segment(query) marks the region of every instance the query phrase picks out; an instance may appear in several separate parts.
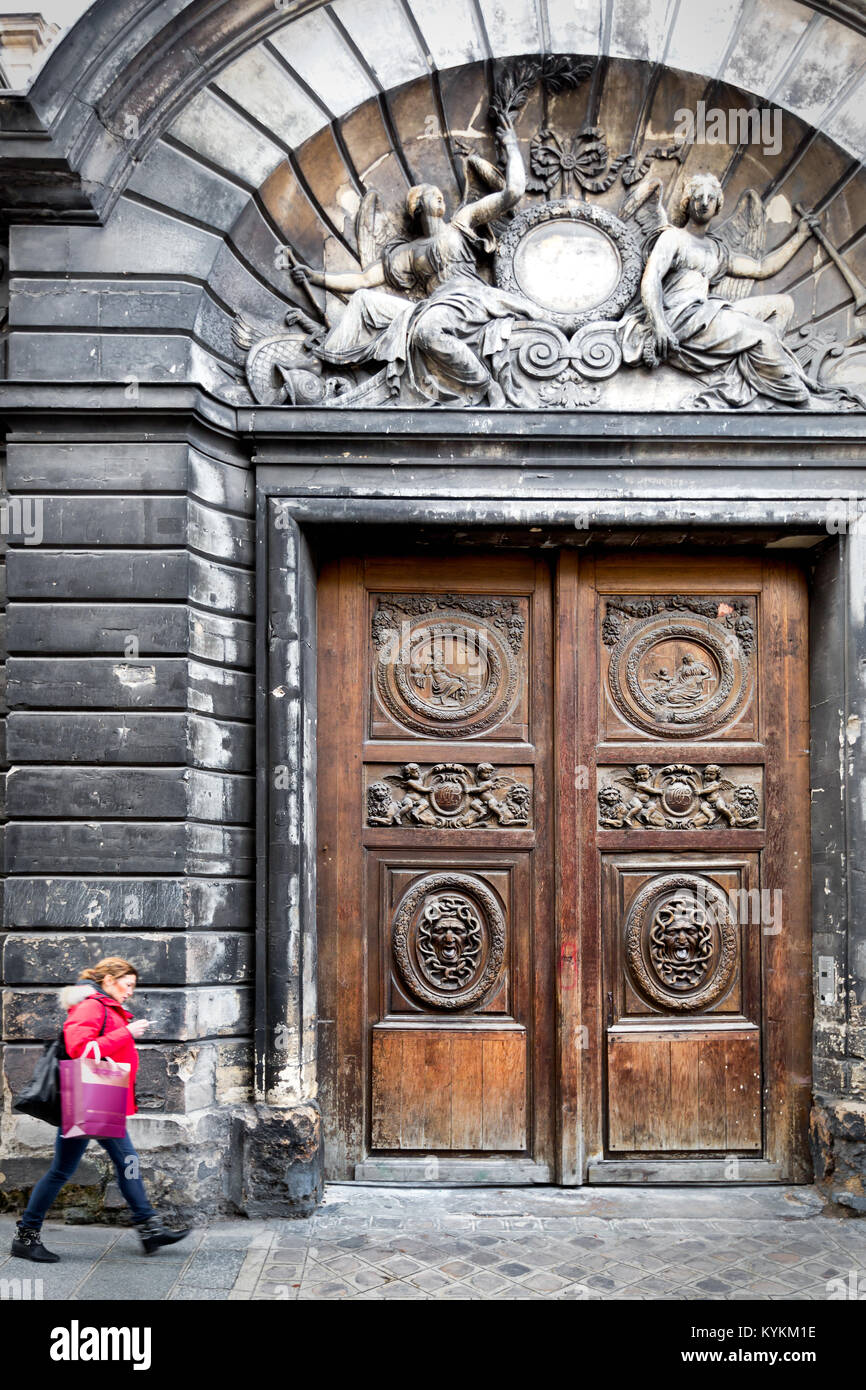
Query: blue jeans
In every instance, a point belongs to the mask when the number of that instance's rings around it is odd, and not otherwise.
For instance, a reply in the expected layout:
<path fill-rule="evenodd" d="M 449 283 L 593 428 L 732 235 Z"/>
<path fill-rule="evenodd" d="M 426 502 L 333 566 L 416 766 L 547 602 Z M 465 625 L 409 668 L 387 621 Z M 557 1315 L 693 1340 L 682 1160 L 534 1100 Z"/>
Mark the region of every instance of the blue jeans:
<path fill-rule="evenodd" d="M 24 1226 L 39 1230 L 46 1214 L 62 1187 L 74 1174 L 90 1140 L 90 1136 L 63 1137 L 58 1127 L 53 1164 L 48 1172 L 34 1187 L 21 1221 Z M 131 1209 L 134 1223 L 139 1224 L 156 1214 L 148 1200 L 142 1179 L 139 1175 L 139 1158 L 127 1131 L 122 1138 L 100 1137 L 96 1140 L 108 1154 L 113 1163 L 121 1193 Z"/>

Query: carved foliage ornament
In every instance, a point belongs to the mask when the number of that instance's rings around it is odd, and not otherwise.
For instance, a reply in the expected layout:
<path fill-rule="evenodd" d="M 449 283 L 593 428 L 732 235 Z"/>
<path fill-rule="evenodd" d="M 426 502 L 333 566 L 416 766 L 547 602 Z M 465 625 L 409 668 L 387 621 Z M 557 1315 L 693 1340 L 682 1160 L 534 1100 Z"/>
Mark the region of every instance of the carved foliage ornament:
<path fill-rule="evenodd" d="M 506 927 L 503 911 L 493 891 L 475 875 L 449 871 L 426 875 L 412 886 L 399 905 L 393 921 L 392 946 L 394 959 L 401 981 L 415 998 L 435 1009 L 457 1010 L 479 1003 L 500 980 L 505 957 Z"/>
<path fill-rule="evenodd" d="M 638 892 L 629 909 L 624 927 L 625 957 L 632 982 L 643 996 L 666 1011 L 693 1012 L 705 1009 L 725 995 L 734 978 L 738 959 L 738 929 L 726 894 L 709 879 L 693 874 L 669 874 L 653 879 Z"/>
<path fill-rule="evenodd" d="M 374 640 L 378 646 L 391 642 L 401 615 L 415 616 L 434 613 L 441 608 L 456 609 L 488 620 L 503 633 L 512 651 L 518 653 L 522 647 L 525 630 L 525 620 L 517 603 L 513 600 L 490 597 L 447 593 L 440 595 L 415 594 L 392 596 L 379 602 L 373 617 L 372 632 Z"/>
<path fill-rule="evenodd" d="M 607 600 L 602 627 L 602 639 L 607 647 L 615 646 L 620 639 L 630 619 L 646 618 L 658 613 L 687 611 L 705 617 L 715 619 L 736 636 L 740 645 L 747 654 L 754 648 L 755 635 L 751 607 L 746 601 L 733 598 L 705 598 L 687 595 L 667 595 L 663 597 L 651 597 L 634 600 L 612 599 Z"/>
<path fill-rule="evenodd" d="M 367 823 L 372 826 L 404 825 L 420 827 L 462 829 L 476 826 L 521 827 L 529 824 L 532 796 L 530 788 L 510 774 L 498 772 L 492 764 L 480 763 L 473 773 L 463 764 L 439 764 L 423 773 L 417 763 L 405 764 L 399 775 L 392 774 L 374 782 L 367 789 Z"/>
<path fill-rule="evenodd" d="M 709 826 L 742 828 L 758 826 L 760 803 L 758 793 L 752 785 L 732 782 L 719 765 L 707 765 L 702 771 L 690 765 L 674 764 L 654 770 L 647 765 L 637 765 L 599 788 L 599 825 L 616 829 L 630 828 L 702 829 Z"/>
<path fill-rule="evenodd" d="M 530 146 L 530 166 L 533 177 L 526 179 L 529 192 L 544 192 L 548 197 L 554 191 L 562 195 L 601 194 L 611 188 L 619 173 L 627 188 L 646 176 L 654 159 L 681 158 L 686 147 L 681 138 L 666 146 L 655 146 L 641 157 L 633 154 L 622 154 L 611 160 L 604 132 L 600 127 L 592 127 L 574 133 L 571 138 L 563 138 L 548 126 L 538 131 Z"/>
<path fill-rule="evenodd" d="M 484 597 L 411 595 L 380 602 L 373 617 L 372 636 L 378 649 L 375 659 L 375 684 L 383 706 L 396 721 L 417 732 L 445 737 L 463 737 L 493 728 L 509 713 L 516 699 L 519 681 L 518 655 L 523 643 L 525 621 L 516 601 Z"/>

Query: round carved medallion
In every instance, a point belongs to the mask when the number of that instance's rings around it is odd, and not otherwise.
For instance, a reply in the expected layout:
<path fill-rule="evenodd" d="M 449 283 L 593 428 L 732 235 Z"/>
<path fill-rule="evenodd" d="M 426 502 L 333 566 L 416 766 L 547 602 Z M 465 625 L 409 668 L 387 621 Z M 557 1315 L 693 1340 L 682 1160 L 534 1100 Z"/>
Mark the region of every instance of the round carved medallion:
<path fill-rule="evenodd" d="M 611 653 L 608 677 L 612 699 L 625 718 L 650 733 L 706 735 L 730 721 L 742 706 L 751 688 L 751 673 L 745 651 L 719 623 L 685 612 L 682 617 L 665 614 L 654 615 L 631 626 Z"/>
<path fill-rule="evenodd" d="M 662 780 L 661 802 L 664 809 L 671 815 L 677 817 L 684 816 L 696 807 L 698 800 L 698 796 L 695 783 L 696 779 L 679 774 L 675 774 L 670 777 Z"/>
<path fill-rule="evenodd" d="M 518 686 L 518 666 L 516 656 L 504 634 L 492 624 L 459 611 L 438 608 L 433 616 L 407 619 L 393 641 L 384 642 L 377 655 L 376 684 L 383 703 L 397 722 L 415 731 L 441 737 L 465 737 L 491 728 L 506 716 L 514 703 Z"/>
<path fill-rule="evenodd" d="M 635 231 L 605 209 L 569 198 L 533 204 L 517 214 L 498 244 L 493 270 L 497 286 L 518 292 L 538 307 L 538 319 L 550 321 L 570 334 L 593 320 L 616 319 L 630 302 L 638 286 L 643 265 Z"/>
<path fill-rule="evenodd" d="M 710 880 L 693 874 L 669 874 L 652 880 L 639 891 L 629 909 L 625 926 L 625 954 L 633 984 L 649 1000 L 669 1011 L 701 1011 L 716 1001 L 729 989 L 737 966 L 738 929 L 726 894 Z"/>
<path fill-rule="evenodd" d="M 505 918 L 496 896 L 479 878 L 469 874 L 445 872 L 426 876 L 413 885 L 396 910 L 392 930 L 392 947 L 399 975 L 411 994 L 433 1008 L 461 1009 L 479 1002 L 500 979 L 505 953 Z"/>

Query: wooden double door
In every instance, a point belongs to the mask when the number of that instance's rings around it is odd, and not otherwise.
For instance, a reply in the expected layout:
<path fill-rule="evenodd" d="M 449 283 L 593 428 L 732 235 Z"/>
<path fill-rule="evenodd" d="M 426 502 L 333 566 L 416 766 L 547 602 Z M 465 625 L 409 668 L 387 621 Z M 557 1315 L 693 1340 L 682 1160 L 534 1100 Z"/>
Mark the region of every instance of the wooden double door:
<path fill-rule="evenodd" d="M 319 1070 L 330 1179 L 468 1182 L 806 1181 L 810 1018 L 807 613 L 803 576 L 786 560 L 737 555 L 479 551 L 473 553 L 342 555 L 320 565 L 318 614 Z"/>

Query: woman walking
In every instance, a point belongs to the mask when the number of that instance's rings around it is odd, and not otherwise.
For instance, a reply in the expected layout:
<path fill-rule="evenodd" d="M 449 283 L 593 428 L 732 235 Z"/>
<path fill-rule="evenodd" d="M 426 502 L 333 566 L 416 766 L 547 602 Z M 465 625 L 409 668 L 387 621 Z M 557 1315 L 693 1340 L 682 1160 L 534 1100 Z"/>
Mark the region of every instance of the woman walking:
<path fill-rule="evenodd" d="M 89 1043 L 96 1042 L 103 1057 L 130 1065 L 126 1115 L 136 1114 L 134 1086 L 139 1061 L 135 1042 L 150 1025 L 147 1020 L 134 1020 L 124 1004 L 133 994 L 138 979 L 135 967 L 119 957 L 107 957 L 79 975 L 80 984 L 61 990 L 61 1004 L 68 1010 L 63 1032 L 66 1051 L 71 1060 L 80 1056 Z M 40 1240 L 42 1221 L 60 1190 L 76 1171 L 91 1136 L 62 1137 L 62 1125 L 58 1130 L 52 1167 L 34 1188 L 12 1242 L 11 1255 L 38 1262 L 58 1262 L 59 1256 L 47 1250 Z M 152 1254 L 159 1246 L 176 1243 L 189 1233 L 188 1229 L 173 1231 L 167 1229 L 149 1202 L 140 1173 L 139 1158 L 127 1131 L 122 1138 L 96 1138 L 112 1160 L 122 1195 L 132 1211 L 133 1222 L 137 1226 L 145 1254 Z"/>

